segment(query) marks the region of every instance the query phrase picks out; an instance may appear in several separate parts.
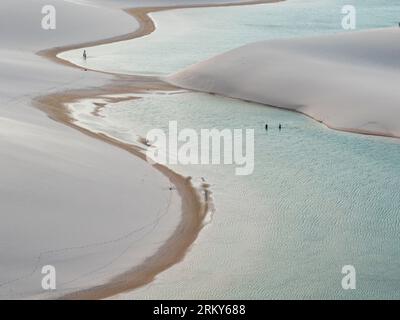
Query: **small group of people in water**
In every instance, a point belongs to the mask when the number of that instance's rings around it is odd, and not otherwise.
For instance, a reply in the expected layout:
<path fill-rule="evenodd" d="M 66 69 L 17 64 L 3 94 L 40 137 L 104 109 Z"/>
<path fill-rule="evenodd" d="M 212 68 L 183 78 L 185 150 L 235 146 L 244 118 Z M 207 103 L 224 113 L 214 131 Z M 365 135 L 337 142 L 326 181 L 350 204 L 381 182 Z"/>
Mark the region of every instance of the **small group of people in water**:
<path fill-rule="evenodd" d="M 282 129 L 282 125 L 280 122 L 278 127 L 279 131 L 283 130 Z M 267 132 L 269 127 L 267 123 L 265 126 L 265 129 Z"/>

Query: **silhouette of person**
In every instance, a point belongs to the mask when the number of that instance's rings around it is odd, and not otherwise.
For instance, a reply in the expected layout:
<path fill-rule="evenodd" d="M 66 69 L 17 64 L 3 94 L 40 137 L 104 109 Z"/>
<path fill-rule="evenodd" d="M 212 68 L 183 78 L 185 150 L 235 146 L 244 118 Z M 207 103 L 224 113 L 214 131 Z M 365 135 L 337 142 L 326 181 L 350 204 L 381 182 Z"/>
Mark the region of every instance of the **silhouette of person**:
<path fill-rule="evenodd" d="M 282 129 L 282 125 L 280 123 L 279 125 L 279 130 L 281 130 Z"/>
<path fill-rule="evenodd" d="M 83 55 L 84 60 L 88 59 L 87 58 L 87 55 L 86 50 L 84 50 Z"/>
<path fill-rule="evenodd" d="M 268 124 L 265 125 L 265 130 L 269 131 L 268 130 Z"/>

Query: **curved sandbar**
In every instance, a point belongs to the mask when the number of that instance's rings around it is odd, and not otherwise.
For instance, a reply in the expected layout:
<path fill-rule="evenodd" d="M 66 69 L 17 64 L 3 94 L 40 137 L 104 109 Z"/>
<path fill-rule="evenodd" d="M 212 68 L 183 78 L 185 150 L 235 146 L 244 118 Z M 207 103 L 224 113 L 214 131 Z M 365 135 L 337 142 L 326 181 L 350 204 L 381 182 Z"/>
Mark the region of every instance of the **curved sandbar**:
<path fill-rule="evenodd" d="M 86 70 L 87 69 L 83 67 L 66 60 L 59 58 L 58 54 L 70 50 L 88 48 L 100 45 L 129 40 L 145 36 L 152 33 L 157 29 L 152 19 L 149 15 L 151 13 L 177 9 L 194 8 L 217 7 L 228 7 L 246 5 L 253 5 L 269 3 L 274 3 L 283 1 L 285 0 L 250 0 L 248 1 L 244 1 L 228 3 L 219 3 L 209 4 L 205 3 L 201 4 L 175 5 L 166 6 L 144 7 L 123 9 L 124 11 L 134 17 L 138 21 L 139 26 L 135 31 L 122 35 L 100 40 L 53 48 L 42 50 L 37 53 L 38 54 L 56 62 Z M 92 70 L 98 72 L 102 72 L 104 71 Z"/>
<path fill-rule="evenodd" d="M 189 248 L 196 238 L 203 225 L 203 219 L 207 211 L 208 204 L 207 185 L 203 184 L 203 191 L 206 195 L 207 200 L 203 202 L 197 190 L 190 184 L 190 180 L 182 177 L 163 166 L 155 165 L 156 169 L 165 174 L 176 187 L 182 198 L 182 207 L 183 213 L 181 222 L 176 230 L 167 241 L 159 249 L 156 254 L 148 258 L 139 266 L 116 277 L 107 284 L 70 294 L 63 297 L 69 299 L 95 299 L 104 298 L 139 287 L 152 281 L 156 275 L 179 261 L 183 258 Z M 118 76 L 111 85 L 107 85 L 94 90 L 83 90 L 73 91 L 40 97 L 36 100 L 39 107 L 43 110 L 52 118 L 76 129 L 86 134 L 121 148 L 143 159 L 145 159 L 140 149 L 131 145 L 124 144 L 119 141 L 104 135 L 94 133 L 88 130 L 77 127 L 64 105 L 80 99 L 95 98 L 100 95 L 110 94 L 139 92 L 143 90 L 170 90 L 175 88 L 151 77 Z M 210 5 L 206 4 L 195 5 L 129 9 L 125 10 L 138 19 L 140 27 L 135 31 L 125 35 L 97 41 L 63 47 L 59 47 L 41 51 L 37 53 L 61 64 L 77 67 L 77 66 L 58 58 L 57 54 L 63 51 L 136 38 L 149 34 L 155 30 L 155 26 L 148 14 L 151 12 L 188 7 L 190 8 L 212 6 L 231 6 L 265 3 L 277 1 L 252 1 L 239 3 L 214 4 Z"/>

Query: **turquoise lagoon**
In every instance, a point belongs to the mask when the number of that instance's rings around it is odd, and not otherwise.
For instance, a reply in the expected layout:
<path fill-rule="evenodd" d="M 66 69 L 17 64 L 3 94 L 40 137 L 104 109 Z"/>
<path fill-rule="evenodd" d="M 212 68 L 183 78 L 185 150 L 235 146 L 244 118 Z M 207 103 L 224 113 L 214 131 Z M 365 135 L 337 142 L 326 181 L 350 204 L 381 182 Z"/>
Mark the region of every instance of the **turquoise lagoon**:
<path fill-rule="evenodd" d="M 166 11 L 151 14 L 155 21 L 157 28 L 155 32 L 142 38 L 138 39 L 88 48 L 88 61 L 83 61 L 82 56 L 82 50 L 75 50 L 62 53 L 59 57 L 92 69 L 128 74 L 163 75 L 171 73 L 197 62 L 202 61 L 215 55 L 251 42 L 281 38 L 312 36 L 340 32 L 344 32 L 341 23 L 343 17 L 341 10 L 344 5 L 353 4 L 357 10 L 357 30 L 398 26 L 400 10 L 400 2 L 393 0 L 290 0 L 279 3 L 271 4 L 216 8 L 183 9 Z"/>
<path fill-rule="evenodd" d="M 331 130 L 300 114 L 236 100 L 199 93 L 182 92 L 174 94 L 148 94 L 138 100 L 121 102 L 106 106 L 98 117 L 89 114 L 78 119 L 79 124 L 133 143 L 153 128 L 168 129 L 169 120 L 177 120 L 179 128 L 232 128 L 255 128 L 255 172 L 248 176 L 236 176 L 232 165 L 202 165 L 172 166 L 173 169 L 198 181 L 203 177 L 211 186 L 215 208 L 206 226 L 184 260 L 161 274 L 149 285 L 118 297 L 123 298 L 233 298 L 241 299 L 288 298 L 340 298 L 347 299 L 380 298 L 400 298 L 400 145 L 397 139 L 359 135 Z M 290 0 L 279 4 L 220 8 L 176 10 L 153 14 L 158 28 L 154 34 L 140 39 L 88 49 L 90 67 L 114 72 L 164 75 L 213 55 L 249 42 L 267 39 L 316 35 L 343 31 L 340 25 L 342 5 L 354 3 L 358 10 L 358 29 L 392 26 L 397 22 L 400 5 L 397 1 L 342 1 Z M 343 290 L 341 286 L 343 265 L 353 265 L 357 272 L 357 290 Z M 80 64 L 79 52 L 68 52 L 62 55 Z M 269 122 L 270 130 L 266 133 L 264 124 Z M 284 127 L 281 132 L 276 128 L 280 122 Z"/>

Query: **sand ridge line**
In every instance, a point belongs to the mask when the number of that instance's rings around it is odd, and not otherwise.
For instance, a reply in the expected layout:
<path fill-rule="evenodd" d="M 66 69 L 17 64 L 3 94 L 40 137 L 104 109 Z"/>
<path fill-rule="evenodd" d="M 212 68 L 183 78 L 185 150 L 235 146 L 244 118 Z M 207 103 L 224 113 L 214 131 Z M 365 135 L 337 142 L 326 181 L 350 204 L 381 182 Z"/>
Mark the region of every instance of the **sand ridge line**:
<path fill-rule="evenodd" d="M 146 259 L 143 263 L 124 273 L 115 277 L 108 283 L 84 290 L 65 295 L 61 299 L 102 299 L 143 286 L 153 281 L 156 276 L 182 260 L 190 249 L 204 225 L 204 220 L 207 214 L 213 207 L 211 193 L 208 183 L 203 183 L 199 189 L 195 188 L 191 182 L 191 177 L 184 177 L 176 173 L 167 167 L 156 163 L 154 168 L 167 176 L 174 185 L 182 200 L 182 220 L 172 235 L 158 250 L 154 255 Z M 113 83 L 99 88 L 74 90 L 35 98 L 33 103 L 52 119 L 62 123 L 87 135 L 123 149 L 145 161 L 144 149 L 125 143 L 106 135 L 92 132 L 75 124 L 66 105 L 84 99 L 98 98 L 105 95 L 123 93 L 129 94 L 147 92 L 151 90 L 174 91 L 179 89 L 154 77 L 148 76 L 122 75 L 106 72 L 91 70 L 102 73 L 110 74 L 115 76 Z M 186 5 L 163 7 L 154 7 L 125 9 L 124 11 L 136 18 L 139 23 L 139 28 L 133 32 L 123 35 L 102 40 L 48 49 L 36 53 L 57 63 L 87 71 L 88 69 L 81 67 L 57 57 L 58 54 L 64 51 L 133 39 L 150 34 L 157 29 L 149 14 L 153 12 L 189 8 L 222 7 L 261 4 L 284 1 L 282 0 L 260 0 L 237 3 Z"/>
<path fill-rule="evenodd" d="M 159 248 L 155 254 L 148 258 L 140 265 L 114 278 L 106 284 L 92 288 L 65 295 L 61 299 L 102 299 L 143 286 L 154 280 L 155 276 L 183 259 L 204 226 L 204 219 L 209 211 L 212 201 L 208 185 L 203 183 L 201 187 L 196 189 L 191 182 L 191 177 L 184 177 L 176 173 L 167 167 L 156 163 L 153 167 L 163 174 L 171 181 L 182 200 L 182 219 L 170 238 Z M 124 150 L 146 161 L 145 148 L 124 143 L 107 135 L 92 132 L 75 124 L 68 109 L 67 104 L 90 98 L 101 98 L 105 92 L 109 94 L 138 93 L 149 92 L 127 82 L 124 86 L 119 80 L 117 85 L 110 85 L 96 89 L 72 91 L 39 97 L 34 100 L 35 105 L 53 119 L 94 138 L 101 140 Z M 161 83 L 152 83 L 151 85 L 147 83 L 148 87 L 155 89 L 168 91 L 177 89 Z M 112 102 L 128 99 L 124 98 L 112 98 Z"/>

